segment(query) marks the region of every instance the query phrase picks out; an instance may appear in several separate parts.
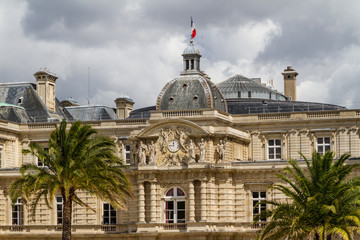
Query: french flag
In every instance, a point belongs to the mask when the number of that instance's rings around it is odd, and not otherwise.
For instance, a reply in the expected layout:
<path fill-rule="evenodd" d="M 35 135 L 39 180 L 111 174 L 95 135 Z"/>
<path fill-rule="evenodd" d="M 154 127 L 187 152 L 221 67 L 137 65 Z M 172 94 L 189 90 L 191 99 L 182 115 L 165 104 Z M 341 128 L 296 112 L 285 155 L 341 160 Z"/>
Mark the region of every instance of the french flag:
<path fill-rule="evenodd" d="M 191 39 L 192 39 L 196 36 L 196 32 L 195 25 L 194 25 L 192 17 L 191 18 Z"/>

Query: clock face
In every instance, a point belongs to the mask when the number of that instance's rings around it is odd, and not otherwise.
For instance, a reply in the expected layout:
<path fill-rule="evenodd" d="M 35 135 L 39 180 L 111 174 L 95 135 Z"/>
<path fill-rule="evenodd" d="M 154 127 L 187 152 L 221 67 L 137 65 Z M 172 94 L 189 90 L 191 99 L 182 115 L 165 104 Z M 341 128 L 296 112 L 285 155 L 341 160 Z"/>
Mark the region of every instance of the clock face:
<path fill-rule="evenodd" d="M 169 151 L 174 152 L 178 151 L 179 149 L 179 142 L 176 140 L 171 140 L 168 145 L 168 147 Z"/>

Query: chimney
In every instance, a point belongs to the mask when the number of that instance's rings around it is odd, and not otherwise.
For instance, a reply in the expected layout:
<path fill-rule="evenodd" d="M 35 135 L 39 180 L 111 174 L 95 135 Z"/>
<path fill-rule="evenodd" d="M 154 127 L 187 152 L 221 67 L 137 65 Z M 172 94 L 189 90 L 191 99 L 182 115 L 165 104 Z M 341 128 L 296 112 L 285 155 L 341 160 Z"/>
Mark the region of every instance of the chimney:
<path fill-rule="evenodd" d="M 128 118 L 130 113 L 133 109 L 134 101 L 133 103 L 132 99 L 125 97 L 122 97 L 118 98 L 114 101 L 116 105 L 116 113 L 119 119 L 124 119 Z"/>
<path fill-rule="evenodd" d="M 49 111 L 55 112 L 55 83 L 57 79 L 56 75 L 52 73 L 46 68 L 44 68 L 34 74 L 34 76 L 36 79 L 36 89 L 38 94 Z"/>
<path fill-rule="evenodd" d="M 296 101 L 296 76 L 299 74 L 290 66 L 288 66 L 284 71 L 282 74 L 284 77 L 284 94 L 290 97 L 292 101 Z"/>

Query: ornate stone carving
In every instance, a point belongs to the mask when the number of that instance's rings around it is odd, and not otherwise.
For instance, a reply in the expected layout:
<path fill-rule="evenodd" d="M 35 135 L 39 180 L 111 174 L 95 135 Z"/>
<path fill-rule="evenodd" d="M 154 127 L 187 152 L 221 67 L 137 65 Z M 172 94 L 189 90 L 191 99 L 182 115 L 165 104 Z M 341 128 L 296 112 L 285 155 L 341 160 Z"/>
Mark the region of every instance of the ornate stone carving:
<path fill-rule="evenodd" d="M 192 139 L 190 139 L 190 142 L 188 146 L 188 153 L 189 161 L 190 163 L 194 163 L 196 159 L 196 153 L 195 155 L 196 147 Z"/>
<path fill-rule="evenodd" d="M 159 151 L 160 155 L 157 163 L 158 165 L 167 166 L 176 166 L 185 165 L 189 162 L 192 162 L 192 158 L 195 162 L 195 146 L 190 151 L 189 149 L 191 144 L 195 145 L 194 143 L 190 143 L 191 141 L 185 129 L 177 128 L 178 129 L 164 128 L 160 130 L 159 137 L 157 141 Z M 170 149 L 169 143 L 173 144 L 176 143 L 178 144 L 175 148 L 172 144 Z"/>
<path fill-rule="evenodd" d="M 131 165 L 135 165 L 138 164 L 138 159 L 137 146 L 136 142 L 132 142 L 130 146 L 130 163 Z"/>
<path fill-rule="evenodd" d="M 141 140 L 138 147 L 138 159 L 139 163 L 137 164 L 146 164 L 146 155 L 147 147 Z"/>
<path fill-rule="evenodd" d="M 199 148 L 199 162 L 205 162 L 206 156 L 206 144 L 204 139 L 202 138 L 198 144 Z"/>
<path fill-rule="evenodd" d="M 149 157 L 149 161 L 148 164 L 153 164 L 155 163 L 156 155 L 156 146 L 154 142 L 152 140 L 151 142 L 148 146 Z"/>
<path fill-rule="evenodd" d="M 217 143 L 216 151 L 218 155 L 218 161 L 216 162 L 221 161 L 225 158 L 224 157 L 226 148 L 226 141 L 224 140 L 220 140 L 218 144 Z"/>

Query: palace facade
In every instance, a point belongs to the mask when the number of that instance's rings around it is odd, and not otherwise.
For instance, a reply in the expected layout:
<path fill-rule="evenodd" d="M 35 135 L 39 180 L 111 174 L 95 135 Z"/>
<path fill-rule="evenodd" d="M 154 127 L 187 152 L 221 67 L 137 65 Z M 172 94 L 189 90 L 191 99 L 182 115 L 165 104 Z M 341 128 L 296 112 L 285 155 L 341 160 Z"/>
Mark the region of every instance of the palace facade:
<path fill-rule="evenodd" d="M 254 239 L 258 230 L 266 224 L 266 220 L 252 225 L 253 216 L 266 209 L 265 205 L 254 206 L 261 200 L 282 200 L 285 196 L 268 187 L 281 182 L 274 176 L 285 167 L 288 159 L 297 159 L 301 165 L 306 165 L 299 152 L 310 158 L 313 151 L 324 152 L 331 149 L 337 156 L 349 152 L 352 156 L 349 164 L 360 163 L 360 134 L 359 130 L 360 110 L 351 110 L 335 105 L 296 101 L 296 77 L 298 73 L 290 66 L 283 71 L 285 89 L 283 94 L 264 85 L 257 79 L 236 75 L 216 85 L 200 68 L 200 53 L 191 41 L 183 53 L 183 69 L 179 76 L 166 84 L 157 99 L 155 106 L 133 110 L 133 101 L 128 98 L 115 99 L 116 108 L 101 106 L 79 106 L 71 99 L 60 101 L 55 96 L 56 75 L 44 69 L 34 74 L 37 83 L 10 83 L 0 85 L 0 184 L 0 239 L 61 239 L 62 200 L 60 195 L 56 197 L 51 210 L 43 201 L 39 205 L 33 217 L 29 208 L 20 200 L 12 207 L 8 192 L 9 184 L 20 175 L 19 168 L 24 163 L 43 164 L 33 157 L 22 155 L 22 150 L 28 148 L 31 142 L 36 142 L 46 148 L 50 134 L 63 118 L 69 121 L 80 120 L 96 129 L 101 133 L 112 137 L 117 145 L 119 155 L 125 160 L 129 167 L 127 171 L 137 198 L 129 200 L 127 211 L 115 209 L 107 203 L 85 192 L 79 194 L 86 203 L 98 211 L 94 212 L 74 203 L 73 209 L 73 239 L 98 239 L 155 240 L 176 239 L 201 240 L 225 240 Z"/>

